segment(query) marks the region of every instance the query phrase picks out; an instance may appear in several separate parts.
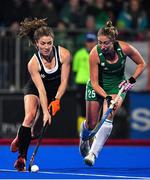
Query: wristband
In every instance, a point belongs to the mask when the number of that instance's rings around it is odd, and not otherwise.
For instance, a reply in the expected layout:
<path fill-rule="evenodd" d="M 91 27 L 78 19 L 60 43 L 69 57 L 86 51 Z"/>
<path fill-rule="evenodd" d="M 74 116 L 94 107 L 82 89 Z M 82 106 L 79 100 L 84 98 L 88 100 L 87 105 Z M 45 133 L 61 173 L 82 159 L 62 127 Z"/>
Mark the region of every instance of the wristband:
<path fill-rule="evenodd" d="M 105 96 L 107 97 L 105 98 L 107 102 L 107 106 L 109 107 L 112 99 L 112 97 L 108 95 L 109 96 Z"/>
<path fill-rule="evenodd" d="M 130 77 L 128 81 L 129 81 L 129 83 L 133 84 L 137 81 L 136 80 L 134 77 Z"/>

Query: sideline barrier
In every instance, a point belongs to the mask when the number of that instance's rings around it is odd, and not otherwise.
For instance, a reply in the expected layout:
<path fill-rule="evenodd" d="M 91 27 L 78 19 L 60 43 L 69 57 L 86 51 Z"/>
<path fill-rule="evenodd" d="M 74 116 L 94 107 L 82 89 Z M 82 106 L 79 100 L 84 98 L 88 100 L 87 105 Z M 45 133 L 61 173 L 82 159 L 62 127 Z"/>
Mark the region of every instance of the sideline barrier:
<path fill-rule="evenodd" d="M 129 95 L 129 107 L 130 113 L 129 111 L 130 116 L 129 120 L 130 124 L 130 133 L 129 138 L 134 139 L 150 139 L 150 93 L 148 92 L 130 92 Z"/>
<path fill-rule="evenodd" d="M 118 145 L 125 146 L 123 145 L 136 146 L 150 146 L 150 138 L 149 140 L 145 140 L 137 139 L 136 140 L 130 139 L 109 139 L 106 143 L 106 145 Z M 48 139 L 43 139 L 41 144 L 44 145 L 78 145 L 79 143 L 79 139 L 75 138 L 59 139 L 61 138 L 46 138 Z M 13 139 L 7 138 L 9 139 L 5 138 L 4 139 L 0 139 L 0 145 L 10 145 Z M 34 140 L 30 143 L 35 145 L 37 141 L 35 140 Z"/>

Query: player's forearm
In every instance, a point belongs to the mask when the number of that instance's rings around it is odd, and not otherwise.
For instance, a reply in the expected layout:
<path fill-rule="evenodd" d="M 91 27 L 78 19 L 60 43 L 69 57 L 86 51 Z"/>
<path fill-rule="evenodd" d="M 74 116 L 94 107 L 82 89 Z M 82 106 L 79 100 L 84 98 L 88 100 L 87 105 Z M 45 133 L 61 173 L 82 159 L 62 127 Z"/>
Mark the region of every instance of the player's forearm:
<path fill-rule="evenodd" d="M 136 69 L 133 75 L 134 78 L 136 79 L 141 75 L 145 68 L 145 63 L 143 63 L 138 65 L 137 65 Z"/>
<path fill-rule="evenodd" d="M 56 94 L 55 98 L 57 99 L 61 99 L 61 98 L 64 94 L 67 88 L 67 83 L 68 85 L 67 80 L 64 80 L 60 85 Z"/>
<path fill-rule="evenodd" d="M 96 83 L 92 83 L 92 86 L 96 93 L 105 98 L 106 98 L 107 94 L 103 89 L 104 88 L 102 88 Z"/>
<path fill-rule="evenodd" d="M 48 103 L 46 95 L 46 92 L 40 92 L 39 95 L 41 105 L 43 113 L 43 114 L 46 113 L 47 113 L 48 109 Z"/>

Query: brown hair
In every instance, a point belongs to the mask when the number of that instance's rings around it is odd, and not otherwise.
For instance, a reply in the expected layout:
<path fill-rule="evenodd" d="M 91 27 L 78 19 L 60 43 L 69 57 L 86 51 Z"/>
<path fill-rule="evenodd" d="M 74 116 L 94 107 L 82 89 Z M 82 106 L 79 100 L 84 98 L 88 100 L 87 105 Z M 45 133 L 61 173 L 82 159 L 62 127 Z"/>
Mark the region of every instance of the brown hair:
<path fill-rule="evenodd" d="M 30 41 L 34 44 L 36 43 L 34 42 L 40 38 L 40 37 L 45 36 L 51 36 L 54 40 L 54 35 L 53 30 L 49 27 L 47 26 L 46 19 L 39 19 L 35 18 L 33 19 L 25 18 L 25 20 L 20 23 L 20 27 L 19 34 L 20 37 L 28 37 Z"/>
<path fill-rule="evenodd" d="M 107 21 L 105 26 L 100 29 L 99 30 L 97 34 L 97 36 L 104 35 L 108 37 L 114 41 L 115 41 L 118 35 L 118 30 L 112 25 L 112 21 L 108 20 L 110 21 Z"/>

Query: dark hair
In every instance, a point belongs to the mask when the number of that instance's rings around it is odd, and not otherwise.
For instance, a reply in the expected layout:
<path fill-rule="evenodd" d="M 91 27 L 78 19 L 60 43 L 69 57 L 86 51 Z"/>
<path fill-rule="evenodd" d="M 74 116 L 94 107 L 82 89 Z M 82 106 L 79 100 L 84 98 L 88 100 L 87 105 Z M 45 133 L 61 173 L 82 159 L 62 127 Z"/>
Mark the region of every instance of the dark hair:
<path fill-rule="evenodd" d="M 35 18 L 33 19 L 25 18 L 25 20 L 20 23 L 20 27 L 19 34 L 20 37 L 28 37 L 30 41 L 34 44 L 36 40 L 38 40 L 40 37 L 45 36 L 51 36 L 54 40 L 54 35 L 53 30 L 49 27 L 47 26 L 46 19 L 39 19 Z"/>
<path fill-rule="evenodd" d="M 105 26 L 100 29 L 99 30 L 97 34 L 97 36 L 104 35 L 108 37 L 114 41 L 115 41 L 118 35 L 118 30 L 112 25 L 112 21 L 108 20 L 110 21 L 107 21 Z"/>

